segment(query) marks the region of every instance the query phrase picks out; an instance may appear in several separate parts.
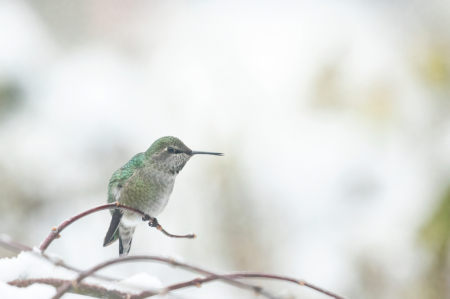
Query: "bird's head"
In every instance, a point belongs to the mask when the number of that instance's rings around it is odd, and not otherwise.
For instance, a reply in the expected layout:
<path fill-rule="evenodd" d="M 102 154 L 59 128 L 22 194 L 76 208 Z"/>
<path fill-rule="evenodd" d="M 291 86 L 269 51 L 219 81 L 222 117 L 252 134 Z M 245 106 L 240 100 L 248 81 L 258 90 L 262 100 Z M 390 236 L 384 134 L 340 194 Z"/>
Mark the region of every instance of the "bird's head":
<path fill-rule="evenodd" d="M 179 172 L 193 155 L 200 154 L 204 154 L 222 156 L 223 154 L 221 153 L 193 151 L 189 148 L 179 139 L 175 137 L 170 136 L 166 136 L 158 139 L 154 142 L 146 152 L 145 155 L 152 160 L 153 164 L 154 162 L 158 168 L 164 171 L 170 172 L 174 174 Z"/>

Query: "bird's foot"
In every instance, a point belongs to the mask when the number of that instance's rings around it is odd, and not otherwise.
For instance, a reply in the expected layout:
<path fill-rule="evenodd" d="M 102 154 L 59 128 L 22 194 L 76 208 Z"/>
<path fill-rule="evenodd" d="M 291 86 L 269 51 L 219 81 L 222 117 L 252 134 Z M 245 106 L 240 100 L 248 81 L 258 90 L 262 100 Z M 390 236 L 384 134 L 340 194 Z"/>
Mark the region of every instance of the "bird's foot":
<path fill-rule="evenodd" d="M 148 225 L 151 227 L 157 227 L 159 224 L 156 218 L 152 218 L 151 220 L 150 218 Z"/>
<path fill-rule="evenodd" d="M 148 215 L 144 216 L 146 217 L 142 217 L 142 220 L 145 221 L 149 221 L 148 225 L 151 227 L 157 227 L 159 224 L 156 218 L 154 218 Z"/>

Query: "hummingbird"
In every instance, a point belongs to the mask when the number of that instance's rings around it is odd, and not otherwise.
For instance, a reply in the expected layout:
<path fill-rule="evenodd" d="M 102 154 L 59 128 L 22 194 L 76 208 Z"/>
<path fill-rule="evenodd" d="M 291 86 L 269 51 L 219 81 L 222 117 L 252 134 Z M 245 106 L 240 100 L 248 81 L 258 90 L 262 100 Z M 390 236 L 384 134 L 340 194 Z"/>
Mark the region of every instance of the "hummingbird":
<path fill-rule="evenodd" d="M 175 178 L 192 156 L 199 154 L 222 156 L 222 153 L 193 151 L 184 144 L 180 139 L 171 136 L 168 136 L 157 139 L 145 152 L 136 154 L 129 162 L 112 174 L 108 184 L 108 203 L 118 202 L 124 205 L 137 209 L 154 218 L 155 218 L 163 211 L 167 204 L 175 183 Z M 111 212 L 112 217 L 109 228 L 104 239 L 103 248 L 119 240 L 119 256 L 123 257 L 127 256 L 130 250 L 133 236 L 136 226 L 141 222 L 142 217 L 137 214 L 130 211 L 124 211 L 117 209 L 112 209 Z"/>

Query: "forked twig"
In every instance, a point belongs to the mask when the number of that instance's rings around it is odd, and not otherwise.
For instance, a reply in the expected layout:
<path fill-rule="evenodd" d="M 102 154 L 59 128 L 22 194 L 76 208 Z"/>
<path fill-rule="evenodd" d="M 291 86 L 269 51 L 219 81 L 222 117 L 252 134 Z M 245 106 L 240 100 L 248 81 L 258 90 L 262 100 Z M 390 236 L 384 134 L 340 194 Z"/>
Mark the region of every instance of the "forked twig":
<path fill-rule="evenodd" d="M 156 223 L 156 218 L 151 217 L 144 213 L 139 210 L 117 203 L 112 203 L 103 205 L 90 209 L 71 217 L 63 222 L 57 227 L 52 228 L 49 234 L 39 247 L 39 250 L 43 253 L 49 246 L 54 240 L 60 237 L 60 233 L 67 227 L 74 222 L 90 214 L 104 210 L 111 209 L 118 209 L 131 211 L 139 215 L 152 223 L 155 221 Z M 195 238 L 195 234 L 190 234 L 182 236 L 174 235 L 170 234 L 163 229 L 158 223 L 155 227 L 166 235 L 170 237 L 179 238 Z"/>
<path fill-rule="evenodd" d="M 238 272 L 226 274 L 218 274 L 187 263 L 181 262 L 170 258 L 157 256 L 130 256 L 123 258 L 117 258 L 102 263 L 86 271 L 81 271 L 65 264 L 61 261 L 57 261 L 44 253 L 44 252 L 55 239 L 60 237 L 59 233 L 72 223 L 88 215 L 102 210 L 111 209 L 119 209 L 131 211 L 143 217 L 143 220 L 149 221 L 149 226 L 155 227 L 169 237 L 178 238 L 195 238 L 194 234 L 182 236 L 173 235 L 166 232 L 157 221 L 158 220 L 136 209 L 122 205 L 117 202 L 100 206 L 90 209 L 70 218 L 62 223 L 57 227 L 52 228 L 51 232 L 42 243 L 39 248 L 40 252 L 39 256 L 45 258 L 56 265 L 61 266 L 79 273 L 78 277 L 72 281 L 52 278 L 16 280 L 8 283 L 19 287 L 24 287 L 36 283 L 42 283 L 52 285 L 57 287 L 57 292 L 53 299 L 61 298 L 65 293 L 70 291 L 75 293 L 94 296 L 98 298 L 118 298 L 139 299 L 159 294 L 165 294 L 172 291 L 192 286 L 200 286 L 204 283 L 220 280 L 239 288 L 248 289 L 269 298 L 278 298 L 261 287 L 236 280 L 243 278 L 262 278 L 280 280 L 291 282 L 302 285 L 337 299 L 343 299 L 345 298 L 313 285 L 303 280 L 298 280 L 293 278 L 271 274 L 252 272 Z M 158 290 L 144 291 L 139 294 L 126 293 L 113 290 L 109 290 L 101 286 L 82 282 L 83 279 L 90 276 L 112 280 L 95 274 L 95 272 L 110 265 L 125 262 L 131 262 L 133 261 L 154 261 L 181 267 L 207 276 L 204 278 L 198 278 L 191 280 L 170 285 Z M 0 245 L 15 252 L 25 251 L 29 251 L 33 252 L 32 248 L 21 244 L 12 240 L 7 236 L 0 235 Z"/>
<path fill-rule="evenodd" d="M 113 264 L 135 261 L 155 261 L 160 262 L 171 265 L 176 266 L 205 275 L 212 277 L 219 277 L 220 275 L 193 265 L 175 260 L 170 258 L 157 256 L 127 256 L 129 257 L 119 258 L 113 259 L 102 263 L 90 269 L 79 274 L 79 276 L 74 281 L 67 282 L 57 289 L 57 293 L 55 295 L 52 299 L 59 299 L 74 286 L 78 285 L 83 279 L 93 274 L 97 271 Z M 262 295 L 268 298 L 277 298 L 269 292 L 262 289 L 261 287 L 255 286 L 228 278 L 223 276 L 221 279 L 227 283 L 235 286 L 240 288 L 249 289 Z"/>
<path fill-rule="evenodd" d="M 7 284 L 20 287 L 27 287 L 35 283 L 51 285 L 57 288 L 67 285 L 71 285 L 72 287 L 66 291 L 68 292 L 84 295 L 93 296 L 97 298 L 104 298 L 113 299 L 117 298 L 138 299 L 150 297 L 156 295 L 163 295 L 175 290 L 179 290 L 185 288 L 193 286 L 200 287 L 202 284 L 222 279 L 258 278 L 272 279 L 285 281 L 308 287 L 336 299 L 346 299 L 341 296 L 313 285 L 303 280 L 298 280 L 293 278 L 265 273 L 249 272 L 238 272 L 220 275 L 209 276 L 205 278 L 198 278 L 170 285 L 160 289 L 142 291 L 140 294 L 132 294 L 110 289 L 107 289 L 101 286 L 80 282 L 74 285 L 73 281 L 60 279 L 47 278 L 41 279 L 37 279 L 15 280 Z"/>
<path fill-rule="evenodd" d="M 303 280 L 298 280 L 294 278 L 264 273 L 248 272 L 236 272 L 221 275 L 217 273 L 204 278 L 198 278 L 191 280 L 170 285 L 163 288 L 157 291 L 144 291 L 139 294 L 132 295 L 125 293 L 112 290 L 110 291 L 100 286 L 83 283 L 77 283 L 77 289 L 71 292 L 82 295 L 101 296 L 108 295 L 108 298 L 127 298 L 136 299 L 143 298 L 158 294 L 165 294 L 172 291 L 192 286 L 201 286 L 202 284 L 222 279 L 257 278 L 262 278 L 282 280 L 305 286 L 337 299 L 345 298 L 313 285 Z M 57 288 L 66 284 L 72 284 L 72 281 L 50 278 L 38 279 L 16 280 L 8 283 L 13 286 L 26 287 L 35 283 L 41 283 L 51 285 Z M 0 235 L 0 246 L 4 247 L 14 252 L 28 251 L 32 251 L 32 248 L 12 240 L 9 236 L 4 235 Z M 79 273 L 83 271 L 66 264 L 61 261 L 54 262 L 54 259 L 44 254 L 40 255 L 56 265 L 60 266 Z M 115 280 L 110 278 L 94 274 L 89 275 L 91 276 L 110 281 Z M 248 285 L 250 288 L 258 292 L 262 290 L 260 287 Z M 173 265 L 178 265 L 182 262 L 177 262 L 171 259 L 167 260 Z M 199 267 L 193 266 L 186 264 L 187 267 L 193 267 L 200 269 Z"/>

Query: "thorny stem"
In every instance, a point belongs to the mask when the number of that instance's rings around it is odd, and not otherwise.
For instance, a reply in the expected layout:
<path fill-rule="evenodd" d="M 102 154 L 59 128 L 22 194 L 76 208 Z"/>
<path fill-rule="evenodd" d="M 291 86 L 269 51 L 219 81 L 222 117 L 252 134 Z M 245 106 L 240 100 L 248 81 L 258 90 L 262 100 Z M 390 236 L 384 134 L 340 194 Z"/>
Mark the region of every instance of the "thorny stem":
<path fill-rule="evenodd" d="M 136 209 L 114 202 L 116 203 L 112 203 L 103 205 L 90 209 L 71 217 L 63 222 L 57 227 L 52 228 L 49 234 L 39 247 L 39 249 L 43 254 L 45 251 L 54 240 L 60 237 L 60 233 L 68 226 L 74 222 L 84 217 L 93 213 L 108 209 L 115 209 L 128 210 L 133 212 L 139 215 L 148 220 L 153 222 L 155 218 L 151 217 L 140 211 Z M 166 232 L 158 223 L 157 229 L 161 231 L 166 235 L 170 237 L 179 238 L 195 238 L 195 234 L 190 234 L 182 236 L 173 235 Z"/>
<path fill-rule="evenodd" d="M 66 282 L 62 286 L 57 289 L 57 293 L 55 295 L 52 299 L 59 299 L 74 286 L 76 286 L 85 278 L 92 275 L 97 271 L 113 264 L 135 261 L 155 261 L 180 267 L 189 270 L 197 272 L 212 277 L 220 277 L 220 275 L 193 265 L 192 265 L 169 258 L 157 256 L 129 256 L 124 258 L 118 258 L 107 261 L 100 264 L 90 269 L 79 274 L 79 275 L 75 280 Z M 228 283 L 240 288 L 249 289 L 258 293 L 268 298 L 275 298 L 277 297 L 268 292 L 264 290 L 260 287 L 237 281 L 227 277 L 221 277 L 221 279 Z"/>

